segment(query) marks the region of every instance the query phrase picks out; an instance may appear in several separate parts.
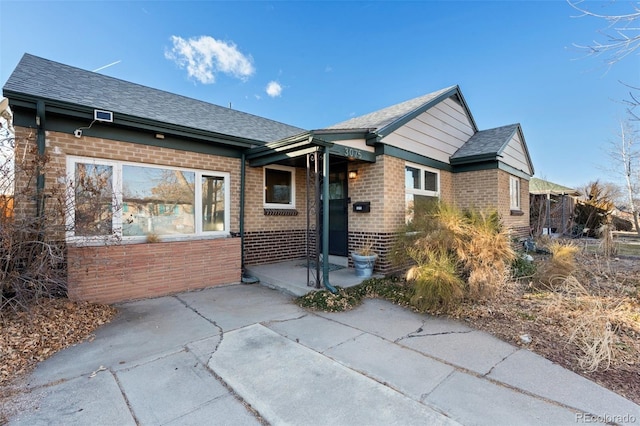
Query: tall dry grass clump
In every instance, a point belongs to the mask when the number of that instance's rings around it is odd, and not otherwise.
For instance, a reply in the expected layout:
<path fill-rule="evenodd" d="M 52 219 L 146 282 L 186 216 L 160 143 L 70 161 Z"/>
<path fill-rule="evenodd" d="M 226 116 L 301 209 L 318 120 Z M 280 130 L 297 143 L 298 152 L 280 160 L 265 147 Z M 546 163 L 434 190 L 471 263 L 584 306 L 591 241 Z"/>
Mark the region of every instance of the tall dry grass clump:
<path fill-rule="evenodd" d="M 457 270 L 456 259 L 448 253 L 440 251 L 429 251 L 423 254 L 413 254 L 422 258 L 421 262 L 408 270 L 407 275 L 407 280 L 414 283 L 415 292 L 410 301 L 412 305 L 422 311 L 431 310 L 446 310 L 452 307 L 464 297 L 465 283 L 459 275 Z"/>
<path fill-rule="evenodd" d="M 567 278 L 575 272 L 577 267 L 576 257 L 580 248 L 571 242 L 562 242 L 554 240 L 548 244 L 548 248 L 551 253 L 551 259 L 538 268 L 535 281 L 542 286 L 553 290 L 556 286 L 563 285 Z"/>
<path fill-rule="evenodd" d="M 509 275 L 509 267 L 515 258 L 515 253 L 511 246 L 508 235 L 502 228 L 498 214 L 494 211 L 484 212 L 476 210 L 463 211 L 445 203 L 439 203 L 425 211 L 413 212 L 413 221 L 402 230 L 395 251 L 397 259 L 412 265 L 406 279 L 415 286 L 416 294 L 413 301 L 420 305 L 419 309 L 449 308 L 465 297 L 476 300 L 491 298 L 504 288 Z"/>
<path fill-rule="evenodd" d="M 594 294 L 573 275 L 569 275 L 565 278 L 557 281 L 554 290 L 550 295 L 551 301 L 545 309 L 556 318 L 563 318 L 566 326 L 570 333 L 568 342 L 576 345 L 580 351 L 577 362 L 580 368 L 588 372 L 608 369 L 613 362 L 624 355 L 622 347 L 618 344 L 620 327 L 624 326 L 630 329 L 634 328 L 634 308 L 618 299 L 602 297 Z"/>

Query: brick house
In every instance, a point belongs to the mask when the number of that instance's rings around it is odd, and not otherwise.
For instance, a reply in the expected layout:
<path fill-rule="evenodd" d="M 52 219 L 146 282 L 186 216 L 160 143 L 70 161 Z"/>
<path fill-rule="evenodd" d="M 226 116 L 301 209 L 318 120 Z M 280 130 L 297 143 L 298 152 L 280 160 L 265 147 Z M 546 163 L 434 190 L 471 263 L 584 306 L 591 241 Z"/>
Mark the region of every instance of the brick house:
<path fill-rule="evenodd" d="M 479 131 L 459 87 L 453 86 L 322 129 L 310 131 L 263 118 L 94 73 L 26 54 L 2 89 L 13 110 L 17 153 L 45 153 L 50 160 L 42 179 L 34 183 L 41 192 L 67 186 L 71 207 L 65 216 L 69 297 L 79 299 L 108 302 L 160 295 L 226 283 L 241 282 L 243 266 L 302 258 L 310 253 L 348 260 L 349 253 L 368 240 L 380 255 L 376 270 L 383 273 L 391 268 L 388 254 L 396 232 L 406 219 L 408 205 L 439 198 L 462 207 L 496 208 L 515 237 L 529 234 L 529 181 L 534 172 L 520 124 Z M 32 200 L 16 200 L 16 214 L 38 214 Z"/>

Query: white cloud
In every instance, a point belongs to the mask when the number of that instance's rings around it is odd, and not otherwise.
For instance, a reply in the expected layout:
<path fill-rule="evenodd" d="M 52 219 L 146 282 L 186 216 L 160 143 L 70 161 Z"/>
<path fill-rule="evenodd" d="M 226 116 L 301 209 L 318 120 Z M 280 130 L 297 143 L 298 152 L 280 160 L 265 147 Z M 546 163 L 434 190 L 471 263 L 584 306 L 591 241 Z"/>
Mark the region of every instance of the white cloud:
<path fill-rule="evenodd" d="M 194 78 L 204 84 L 215 83 L 216 73 L 225 73 L 244 80 L 254 74 L 255 70 L 251 56 L 245 56 L 239 51 L 234 43 L 223 42 L 208 36 L 195 37 L 186 40 L 178 36 L 172 36 L 173 49 L 165 51 L 165 58 L 172 60 L 182 68 L 186 68 L 189 76 Z"/>
<path fill-rule="evenodd" d="M 282 91 L 282 87 L 279 83 L 275 81 L 272 81 L 267 84 L 266 89 L 265 89 L 267 94 L 271 97 L 278 97 L 281 95 Z"/>

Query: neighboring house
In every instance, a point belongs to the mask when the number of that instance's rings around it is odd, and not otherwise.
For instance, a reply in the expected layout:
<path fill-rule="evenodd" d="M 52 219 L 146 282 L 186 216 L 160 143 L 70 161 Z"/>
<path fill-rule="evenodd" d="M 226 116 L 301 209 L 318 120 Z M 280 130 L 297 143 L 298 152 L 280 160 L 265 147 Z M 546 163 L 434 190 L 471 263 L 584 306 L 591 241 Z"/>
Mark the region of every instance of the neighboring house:
<path fill-rule="evenodd" d="M 241 281 L 244 266 L 302 258 L 311 253 L 335 256 L 346 264 L 349 253 L 369 241 L 380 255 L 376 270 L 383 273 L 391 270 L 390 253 L 396 232 L 406 219 L 407 207 L 425 200 L 440 199 L 463 208 L 496 208 L 515 238 L 529 234 L 529 181 L 534 172 L 521 127 L 515 124 L 480 132 L 457 85 L 322 129 L 310 131 L 259 117 L 57 63 L 26 54 L 3 88 L 14 113 L 17 149 L 25 153 L 25 144 L 48 155 L 51 163 L 40 185 L 43 192 L 71 181 L 71 210 L 67 216 L 68 273 L 69 295 L 73 298 L 107 302 L 151 296 Z M 16 200 L 16 214 L 38 214 L 35 206 Z M 161 242 L 147 245 L 149 234 Z"/>
<path fill-rule="evenodd" d="M 529 183 L 530 203 L 530 218 L 532 234 L 534 236 L 555 234 L 566 235 L 571 234 L 574 228 L 575 208 L 580 192 L 574 189 L 536 178 L 531 178 Z"/>

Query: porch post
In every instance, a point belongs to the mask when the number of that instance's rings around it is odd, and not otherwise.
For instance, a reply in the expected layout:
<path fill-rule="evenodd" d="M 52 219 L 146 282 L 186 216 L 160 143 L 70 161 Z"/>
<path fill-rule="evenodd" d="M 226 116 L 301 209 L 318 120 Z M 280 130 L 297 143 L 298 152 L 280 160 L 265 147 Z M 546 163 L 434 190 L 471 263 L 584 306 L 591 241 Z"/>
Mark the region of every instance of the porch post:
<path fill-rule="evenodd" d="M 323 177 L 322 190 L 323 196 L 322 200 L 323 206 L 323 213 L 322 218 L 323 222 L 322 233 L 323 242 L 322 249 L 323 253 L 322 257 L 323 275 L 323 285 L 332 293 L 337 293 L 337 289 L 330 284 L 329 279 L 329 260 L 328 256 L 329 236 L 329 155 L 329 147 L 325 146 L 323 154 Z"/>

